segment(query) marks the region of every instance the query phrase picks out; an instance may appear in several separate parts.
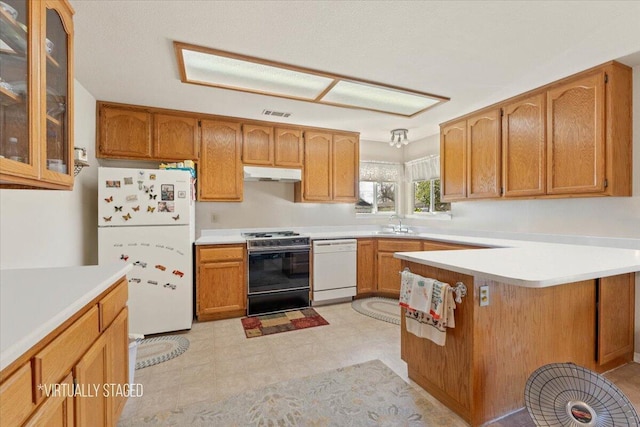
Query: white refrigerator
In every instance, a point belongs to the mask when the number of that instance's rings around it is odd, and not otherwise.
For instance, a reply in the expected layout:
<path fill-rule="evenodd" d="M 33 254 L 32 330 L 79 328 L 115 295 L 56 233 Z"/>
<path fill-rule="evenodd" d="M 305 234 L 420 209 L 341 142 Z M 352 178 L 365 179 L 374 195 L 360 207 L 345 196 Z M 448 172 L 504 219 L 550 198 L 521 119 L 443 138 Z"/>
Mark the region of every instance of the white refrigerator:
<path fill-rule="evenodd" d="M 98 224 L 99 264 L 116 263 L 130 263 L 134 265 L 128 276 L 129 288 L 129 332 L 139 334 L 154 334 L 191 328 L 193 317 L 193 244 L 195 236 L 195 206 L 192 177 L 190 171 L 100 167 L 98 173 Z"/>

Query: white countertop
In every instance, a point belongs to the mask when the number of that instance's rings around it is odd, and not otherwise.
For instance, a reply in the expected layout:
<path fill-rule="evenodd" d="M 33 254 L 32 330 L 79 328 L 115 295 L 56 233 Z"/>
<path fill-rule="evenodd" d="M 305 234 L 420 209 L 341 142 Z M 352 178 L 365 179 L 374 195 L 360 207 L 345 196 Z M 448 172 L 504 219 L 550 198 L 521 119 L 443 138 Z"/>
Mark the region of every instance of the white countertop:
<path fill-rule="evenodd" d="M 397 252 L 394 256 L 401 259 L 474 276 L 495 280 L 500 282 L 519 286 L 539 288 L 633 272 L 640 271 L 640 250 L 634 250 L 588 246 L 542 243 L 520 247 L 447 251 L 419 252 Z"/>
<path fill-rule="evenodd" d="M 545 287 L 632 272 L 640 271 L 640 241 L 635 249 L 621 249 L 608 247 L 553 243 L 518 240 L 466 236 L 419 232 L 404 234 L 380 233 L 381 228 L 374 226 L 354 226 L 352 230 L 347 227 L 310 227 L 292 228 L 297 232 L 316 240 L 320 239 L 359 238 L 421 239 L 486 247 L 488 249 L 478 249 L 446 251 L 398 252 L 395 257 L 409 261 L 494 280 L 513 285 L 529 287 Z M 203 230 L 202 236 L 196 241 L 196 245 L 235 243 L 244 243 L 245 239 L 239 233 L 250 230 L 230 229 L 231 230 Z M 251 230 L 252 231 L 274 231 L 272 229 Z"/>
<path fill-rule="evenodd" d="M 329 239 L 362 238 L 372 237 L 381 238 L 404 239 L 418 239 L 440 241 L 445 242 L 478 245 L 490 247 L 502 247 L 518 245 L 527 245 L 526 241 L 518 241 L 488 238 L 473 237 L 432 233 L 420 233 L 416 232 L 396 234 L 382 233 L 379 227 L 368 227 L 361 229 L 354 227 L 354 230 L 322 230 L 322 227 L 310 227 L 306 228 L 294 228 L 292 230 L 310 238 L 312 240 Z M 240 234 L 250 229 L 230 229 L 228 230 L 204 230 L 194 244 L 198 245 L 231 244 L 244 244 L 247 240 Z M 251 229 L 250 231 L 274 231 L 272 230 L 259 229 L 255 230 Z"/>
<path fill-rule="evenodd" d="M 107 289 L 132 268 L 131 264 L 109 264 L 111 265 L 24 269 L 14 269 L 0 270 L 0 370 L 2 370 Z"/>

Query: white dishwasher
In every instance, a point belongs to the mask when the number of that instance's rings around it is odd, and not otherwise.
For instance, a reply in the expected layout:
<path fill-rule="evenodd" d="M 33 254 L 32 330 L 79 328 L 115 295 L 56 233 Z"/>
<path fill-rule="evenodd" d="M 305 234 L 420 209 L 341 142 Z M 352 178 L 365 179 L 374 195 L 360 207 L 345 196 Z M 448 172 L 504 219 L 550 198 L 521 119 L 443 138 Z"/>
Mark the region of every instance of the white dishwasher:
<path fill-rule="evenodd" d="M 356 295 L 357 246 L 357 241 L 353 239 L 339 239 L 335 240 L 318 240 L 313 242 L 313 279 L 312 283 L 313 289 L 313 303 L 343 298 L 351 297 Z"/>

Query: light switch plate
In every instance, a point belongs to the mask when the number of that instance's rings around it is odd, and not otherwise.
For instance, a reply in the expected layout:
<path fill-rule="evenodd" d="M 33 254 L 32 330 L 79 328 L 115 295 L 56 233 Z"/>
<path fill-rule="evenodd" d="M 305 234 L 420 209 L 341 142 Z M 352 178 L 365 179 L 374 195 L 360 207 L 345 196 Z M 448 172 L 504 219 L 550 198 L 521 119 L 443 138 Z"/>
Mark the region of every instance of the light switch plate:
<path fill-rule="evenodd" d="M 480 286 L 480 291 L 479 295 L 480 299 L 480 306 L 488 306 L 489 304 L 489 286 Z"/>

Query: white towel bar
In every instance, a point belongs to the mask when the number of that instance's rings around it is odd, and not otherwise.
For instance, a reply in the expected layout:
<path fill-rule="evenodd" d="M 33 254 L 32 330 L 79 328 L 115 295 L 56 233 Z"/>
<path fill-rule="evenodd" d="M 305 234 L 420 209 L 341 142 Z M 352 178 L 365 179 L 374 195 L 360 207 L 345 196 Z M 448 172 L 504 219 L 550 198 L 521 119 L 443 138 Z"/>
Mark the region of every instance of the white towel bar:
<path fill-rule="evenodd" d="M 454 285 L 456 286 L 450 286 L 448 291 L 456 293 L 455 294 L 455 300 L 458 304 L 462 302 L 462 298 L 467 296 L 467 289 L 466 285 L 462 282 L 458 282 Z M 403 271 L 397 273 L 401 275 L 402 273 L 406 271 L 410 272 L 410 270 L 407 266 Z"/>

